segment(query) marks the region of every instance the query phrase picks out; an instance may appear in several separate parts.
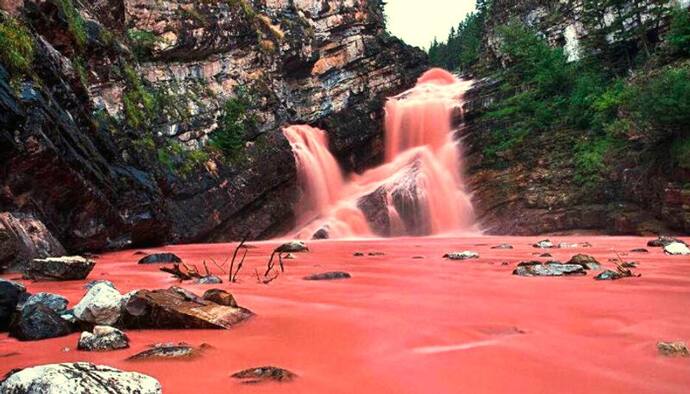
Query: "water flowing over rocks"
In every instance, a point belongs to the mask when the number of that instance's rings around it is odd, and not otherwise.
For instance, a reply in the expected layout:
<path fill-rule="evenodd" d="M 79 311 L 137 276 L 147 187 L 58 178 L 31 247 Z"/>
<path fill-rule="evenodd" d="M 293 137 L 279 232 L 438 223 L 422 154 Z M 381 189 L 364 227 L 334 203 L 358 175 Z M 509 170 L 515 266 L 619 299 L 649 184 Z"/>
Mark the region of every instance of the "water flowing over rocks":
<path fill-rule="evenodd" d="M 52 257 L 41 259 L 33 259 L 26 267 L 24 271 L 24 276 L 26 279 L 37 280 L 62 281 L 71 280 L 82 280 L 86 278 L 95 265 L 95 261 L 79 256 L 66 256 L 62 257 Z"/>
<path fill-rule="evenodd" d="M 82 332 L 79 339 L 77 349 L 85 351 L 108 351 L 129 348 L 129 340 L 126 334 L 114 327 L 98 325 L 94 327 L 92 332 Z"/>
<path fill-rule="evenodd" d="M 161 384 L 155 379 L 146 375 L 134 372 L 126 372 L 109 367 L 82 362 L 76 363 L 50 364 L 26 368 L 12 373 L 0 383 L 0 392 L 16 394 L 109 394 L 113 393 L 130 394 L 162 394 Z"/>

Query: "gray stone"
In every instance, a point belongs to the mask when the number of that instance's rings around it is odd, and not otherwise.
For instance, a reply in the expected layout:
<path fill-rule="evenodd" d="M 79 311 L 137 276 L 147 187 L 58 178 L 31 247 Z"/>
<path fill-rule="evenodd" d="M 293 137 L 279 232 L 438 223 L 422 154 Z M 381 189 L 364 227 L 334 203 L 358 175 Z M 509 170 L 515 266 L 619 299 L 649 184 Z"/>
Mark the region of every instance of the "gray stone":
<path fill-rule="evenodd" d="M 586 275 L 585 269 L 580 264 L 565 264 L 553 261 L 552 262 L 542 263 L 538 261 L 529 261 L 525 262 L 520 262 L 517 267 L 513 272 L 513 275 L 524 276 L 561 276 L 582 275 Z"/>
<path fill-rule="evenodd" d="M 280 253 L 290 253 L 305 252 L 309 251 L 308 246 L 302 241 L 291 241 L 283 244 L 276 248 L 273 252 Z"/>
<path fill-rule="evenodd" d="M 685 256 L 690 255 L 690 248 L 686 244 L 679 242 L 673 242 L 664 246 L 664 252 L 668 255 L 676 256 L 677 255 Z"/>
<path fill-rule="evenodd" d="M 121 311 L 122 301 L 122 295 L 115 289 L 106 283 L 98 283 L 89 289 L 83 298 L 74 308 L 74 314 L 79 320 L 100 325 L 112 325 L 119 319 Z"/>
<path fill-rule="evenodd" d="M 67 321 L 62 319 L 60 315 L 45 305 L 39 304 L 35 304 L 22 308 L 13 318 L 9 327 L 9 332 L 11 336 L 23 341 L 37 340 L 65 336 L 73 332 L 73 326 Z"/>
<path fill-rule="evenodd" d="M 42 304 L 46 306 L 56 312 L 59 313 L 63 312 L 67 309 L 68 301 L 65 297 L 58 295 L 44 292 L 40 292 L 33 295 L 29 296 L 26 300 L 21 306 L 21 308 L 25 308 L 37 304 Z"/>
<path fill-rule="evenodd" d="M 597 270 L 601 268 L 601 264 L 592 256 L 583 254 L 577 254 L 572 257 L 566 264 L 575 264 L 580 265 L 584 268 L 588 270 Z"/>
<path fill-rule="evenodd" d="M 221 278 L 217 276 L 212 275 L 206 276 L 199 278 L 195 279 L 196 284 L 207 284 L 205 285 L 214 284 L 222 284 L 223 282 Z"/>
<path fill-rule="evenodd" d="M 107 351 L 128 348 L 129 346 L 129 339 L 124 333 L 116 328 L 109 326 L 100 326 L 100 325 L 93 328 L 92 332 L 83 331 L 79 339 L 77 348 L 80 350 L 89 351 Z"/>
<path fill-rule="evenodd" d="M 86 278 L 95 265 L 94 261 L 80 256 L 65 256 L 61 257 L 52 257 L 41 259 L 33 259 L 26 268 L 24 275 L 25 279 L 40 280 L 54 280 L 58 281 L 73 280 L 82 280 Z"/>
<path fill-rule="evenodd" d="M 27 368 L 11 373 L 0 385 L 0 392 L 10 394 L 110 394 L 114 393 L 123 394 L 162 394 L 161 384 L 155 379 L 149 376 L 135 372 L 126 372 L 106 366 L 102 366 L 84 362 L 51 364 Z"/>
<path fill-rule="evenodd" d="M 474 259 L 479 258 L 479 253 L 471 251 L 465 251 L 461 252 L 452 252 L 444 255 L 443 257 L 452 260 L 459 260 Z"/>

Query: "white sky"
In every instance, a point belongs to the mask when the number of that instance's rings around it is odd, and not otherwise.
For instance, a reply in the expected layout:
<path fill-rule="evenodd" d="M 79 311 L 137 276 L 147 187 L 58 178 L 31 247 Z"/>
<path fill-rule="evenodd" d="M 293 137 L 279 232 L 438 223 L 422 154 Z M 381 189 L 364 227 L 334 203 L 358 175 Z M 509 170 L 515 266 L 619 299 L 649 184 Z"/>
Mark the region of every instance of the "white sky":
<path fill-rule="evenodd" d="M 387 28 L 394 35 L 402 39 L 409 44 L 426 48 L 436 36 L 439 41 L 445 40 L 452 26 L 456 26 L 464 19 L 465 15 L 473 10 L 476 0 L 387 0 L 385 11 L 388 19 Z"/>

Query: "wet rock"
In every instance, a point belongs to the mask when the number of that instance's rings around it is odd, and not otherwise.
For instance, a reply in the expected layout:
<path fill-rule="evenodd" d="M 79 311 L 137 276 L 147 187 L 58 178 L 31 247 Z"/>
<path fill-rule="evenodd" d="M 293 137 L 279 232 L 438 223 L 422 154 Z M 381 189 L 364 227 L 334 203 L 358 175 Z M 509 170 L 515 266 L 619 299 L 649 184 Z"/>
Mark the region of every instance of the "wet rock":
<path fill-rule="evenodd" d="M 353 256 L 357 257 L 361 257 L 365 255 L 363 252 L 356 252 L 352 254 L 354 255 Z"/>
<path fill-rule="evenodd" d="M 101 325 L 111 325 L 118 321 L 121 312 L 122 296 L 118 291 L 106 283 L 98 283 L 89 289 L 83 298 L 74 308 L 74 314 L 78 320 Z"/>
<path fill-rule="evenodd" d="M 274 252 L 279 253 L 291 253 L 304 252 L 308 252 L 309 250 L 306 244 L 302 241 L 291 241 L 281 245 L 274 250 Z"/>
<path fill-rule="evenodd" d="M 330 280 L 347 279 L 352 278 L 350 274 L 346 272 L 328 272 L 324 273 L 319 273 L 310 275 L 303 278 L 305 280 L 315 281 L 326 280 Z"/>
<path fill-rule="evenodd" d="M 513 249 L 513 246 L 509 244 L 505 243 L 504 243 L 491 247 L 491 249 Z"/>
<path fill-rule="evenodd" d="M 202 299 L 221 305 L 237 308 L 238 304 L 232 295 L 224 290 L 220 289 L 210 289 L 205 292 Z"/>
<path fill-rule="evenodd" d="M 553 261 L 545 263 L 542 263 L 538 261 L 527 261 L 525 262 L 520 262 L 517 267 L 513 272 L 513 275 L 526 276 L 561 276 L 582 275 L 586 275 L 585 269 L 580 264 L 564 264 L 559 262 Z"/>
<path fill-rule="evenodd" d="M 546 249 L 547 248 L 552 248 L 555 246 L 554 245 L 550 240 L 546 239 L 544 240 L 538 241 L 537 243 L 533 244 L 533 247 L 538 248 Z"/>
<path fill-rule="evenodd" d="M 588 270 L 597 270 L 601 268 L 601 264 L 592 256 L 584 254 L 577 254 L 572 257 L 566 264 L 573 264 L 580 265 L 584 268 Z"/>
<path fill-rule="evenodd" d="M 642 248 L 638 248 L 634 249 L 631 249 L 630 252 L 635 253 L 646 253 L 650 252 L 646 249 Z"/>
<path fill-rule="evenodd" d="M 211 284 L 222 284 L 223 282 L 221 278 L 217 276 L 213 275 L 209 275 L 199 278 L 195 279 L 195 283 L 200 284 L 210 285 Z"/>
<path fill-rule="evenodd" d="M 365 217 L 372 232 L 383 237 L 391 236 L 391 226 L 389 212 L 388 194 L 385 187 L 379 187 L 373 192 L 360 198 L 357 203 L 359 209 Z"/>
<path fill-rule="evenodd" d="M 11 373 L 0 385 L 0 392 L 16 394 L 110 394 L 114 393 L 123 394 L 162 394 L 162 389 L 160 383 L 152 377 L 135 372 L 126 372 L 106 366 L 102 366 L 84 362 L 75 363 L 49 364 L 24 369 Z"/>
<path fill-rule="evenodd" d="M 549 253 L 542 253 L 544 254 L 539 254 L 539 257 L 545 258 L 549 258 L 554 257 Z"/>
<path fill-rule="evenodd" d="M 68 301 L 66 298 L 59 295 L 44 292 L 40 292 L 30 296 L 21 304 L 21 308 L 26 308 L 36 304 L 41 304 L 51 309 L 59 314 L 67 309 Z"/>
<path fill-rule="evenodd" d="M 154 290 L 139 290 L 131 295 L 125 305 L 122 317 L 123 325 L 128 328 L 181 329 L 227 329 L 253 316 L 252 312 L 245 308 L 222 305 L 201 298 L 190 292 L 181 292 L 174 288 Z"/>
<path fill-rule="evenodd" d="M 636 275 L 632 273 L 632 271 L 621 266 L 620 265 L 616 271 L 611 270 L 607 270 L 603 271 L 594 277 L 595 280 L 616 280 L 629 277 L 638 277 L 641 275 Z"/>
<path fill-rule="evenodd" d="M 114 289 L 116 288 L 114 284 L 110 281 L 106 280 L 93 280 L 89 282 L 83 287 L 88 290 L 92 288 L 93 287 L 98 284 L 104 284 L 109 286 L 113 288 Z"/>
<path fill-rule="evenodd" d="M 686 244 L 679 242 L 673 242 L 664 246 L 664 252 L 668 255 L 681 255 L 683 256 L 690 255 L 690 248 Z"/>
<path fill-rule="evenodd" d="M 156 344 L 151 347 L 153 348 L 148 349 L 129 357 L 127 360 L 141 360 L 164 359 L 168 359 L 191 358 L 199 356 L 204 348 L 203 344 L 199 349 L 184 343 L 180 343 L 178 344 Z"/>
<path fill-rule="evenodd" d="M 685 342 L 676 341 L 678 342 L 657 342 L 657 348 L 660 354 L 671 357 L 690 357 L 690 352 Z"/>
<path fill-rule="evenodd" d="M 12 281 L 0 278 L 0 331 L 6 331 L 10 323 L 10 319 L 16 308 L 18 303 L 27 296 L 26 289 L 22 284 Z"/>
<path fill-rule="evenodd" d="M 59 337 L 69 335 L 73 330 L 72 325 L 67 321 L 61 318 L 59 314 L 43 304 L 34 304 L 23 308 L 17 313 L 13 317 L 9 327 L 9 332 L 11 336 L 23 341 L 36 340 Z"/>
<path fill-rule="evenodd" d="M 443 257 L 452 260 L 459 260 L 474 259 L 479 258 L 479 254 L 477 252 L 469 251 L 464 251 L 462 252 L 453 252 L 445 254 Z"/>
<path fill-rule="evenodd" d="M 664 247 L 670 244 L 675 243 L 680 243 L 685 244 L 685 242 L 676 238 L 667 236 L 660 236 L 656 239 L 648 241 L 647 246 L 650 247 Z"/>
<path fill-rule="evenodd" d="M 138 261 L 138 264 L 147 264 L 168 263 L 181 263 L 182 261 L 178 256 L 172 253 L 158 253 L 154 254 L 148 255 Z"/>
<path fill-rule="evenodd" d="M 94 261 L 80 256 L 66 256 L 62 257 L 52 257 L 41 259 L 33 259 L 28 265 L 24 273 L 25 279 L 38 280 L 52 280 L 56 281 L 77 280 L 82 280 L 86 278 L 95 265 Z"/>
<path fill-rule="evenodd" d="M 294 373 L 285 369 L 272 366 L 266 366 L 262 367 L 252 368 L 235 373 L 231 375 L 233 378 L 241 380 L 244 384 L 252 384 L 270 381 L 283 382 L 288 382 L 293 380 L 298 376 Z"/>
<path fill-rule="evenodd" d="M 370 252 L 369 251 L 368 256 L 383 256 L 386 254 L 382 252 Z"/>
<path fill-rule="evenodd" d="M 60 256 L 65 254 L 65 250 L 61 244 L 45 226 L 42 222 L 30 214 L 20 213 L 12 213 L 2 212 L 0 216 L 0 272 L 23 272 L 25 263 L 36 258 L 43 258 L 53 256 Z"/>
<path fill-rule="evenodd" d="M 330 237 L 329 230 L 327 226 L 321 228 L 314 233 L 312 237 L 313 240 L 320 240 L 329 239 Z"/>
<path fill-rule="evenodd" d="M 93 328 L 92 332 L 85 331 L 81 333 L 77 347 L 79 350 L 90 351 L 108 351 L 127 348 L 129 347 L 129 339 L 123 332 L 114 327 L 98 325 Z"/>

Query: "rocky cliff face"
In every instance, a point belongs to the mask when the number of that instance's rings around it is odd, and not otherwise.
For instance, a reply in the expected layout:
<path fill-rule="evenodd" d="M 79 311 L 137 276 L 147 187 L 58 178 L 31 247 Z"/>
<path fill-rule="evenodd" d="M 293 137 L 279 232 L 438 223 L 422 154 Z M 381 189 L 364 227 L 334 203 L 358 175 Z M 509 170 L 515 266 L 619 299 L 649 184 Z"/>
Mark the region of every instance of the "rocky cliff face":
<path fill-rule="evenodd" d="M 291 227 L 293 218 L 292 207 L 298 196 L 294 158 L 280 128 L 289 123 L 309 123 L 329 130 L 332 149 L 346 170 L 360 170 L 380 160 L 383 99 L 409 87 L 427 64 L 423 53 L 386 34 L 380 2 L 373 0 L 232 0 L 213 2 L 130 0 L 74 2 L 67 0 L 4 2 L 3 25 L 19 24 L 18 35 L 27 35 L 33 48 L 27 68 L 3 62 L 0 72 L 0 211 L 23 212 L 41 221 L 70 252 L 132 245 L 271 237 Z M 250 98 L 242 116 L 253 120 L 242 136 L 242 146 L 234 156 L 209 147 L 209 136 L 222 125 L 217 122 L 226 103 L 242 95 Z"/>
<path fill-rule="evenodd" d="M 649 144 L 638 136 L 630 136 L 630 148 L 618 156 L 615 163 L 608 163 L 605 178 L 594 187 L 585 188 L 575 180 L 576 171 L 572 155 L 574 145 L 582 135 L 582 130 L 559 129 L 531 136 L 521 144 L 520 158 L 513 152 L 501 153 L 505 166 L 487 166 L 481 149 L 488 144 L 489 126 L 478 118 L 502 94 L 495 80 L 485 79 L 477 82 L 468 95 L 465 110 L 466 125 L 461 132 L 467 137 L 469 182 L 474 193 L 474 204 L 483 227 L 490 233 L 505 234 L 526 234 L 560 233 L 588 230 L 616 234 L 624 234 L 690 232 L 690 172 L 681 168 L 670 169 L 653 163 L 643 155 Z M 629 20 L 627 24 L 611 26 L 613 9 L 597 9 L 598 15 L 586 14 L 582 1 L 495 0 L 489 16 L 482 44 L 483 63 L 499 68 L 509 61 L 500 50 L 501 45 L 497 28 L 512 20 L 518 20 L 536 29 L 553 46 L 563 47 L 571 60 L 578 59 L 582 41 L 594 33 L 584 22 L 588 17 L 605 27 L 605 38 L 612 49 L 618 46 L 641 46 L 637 36 L 630 36 L 628 29 L 641 22 L 646 25 L 645 39 L 649 45 L 657 45 L 668 26 L 667 8 L 672 2 L 662 1 L 621 2 L 623 8 L 642 7 L 643 21 Z"/>

